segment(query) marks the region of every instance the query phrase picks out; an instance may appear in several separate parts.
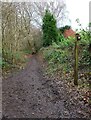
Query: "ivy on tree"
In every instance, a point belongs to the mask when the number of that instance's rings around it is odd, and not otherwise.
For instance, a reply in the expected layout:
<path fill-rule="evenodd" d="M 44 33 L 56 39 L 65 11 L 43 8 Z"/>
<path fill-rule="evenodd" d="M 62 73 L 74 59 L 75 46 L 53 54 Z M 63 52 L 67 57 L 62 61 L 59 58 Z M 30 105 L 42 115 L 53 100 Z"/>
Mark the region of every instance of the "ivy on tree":
<path fill-rule="evenodd" d="M 53 41 L 54 42 L 57 42 L 58 38 L 58 33 L 56 25 L 56 20 L 53 15 L 54 14 L 51 14 L 47 9 L 43 18 L 43 23 L 42 27 L 43 33 L 43 46 L 46 46 L 44 47 L 51 45 Z"/>

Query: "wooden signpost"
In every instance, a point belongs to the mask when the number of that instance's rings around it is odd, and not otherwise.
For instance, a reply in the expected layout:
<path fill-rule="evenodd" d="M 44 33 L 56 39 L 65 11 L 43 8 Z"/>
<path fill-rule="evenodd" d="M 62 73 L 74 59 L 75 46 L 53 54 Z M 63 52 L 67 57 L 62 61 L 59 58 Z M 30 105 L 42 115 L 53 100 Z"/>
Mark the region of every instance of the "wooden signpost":
<path fill-rule="evenodd" d="M 77 32 L 75 35 L 76 39 L 75 44 L 75 51 L 74 49 L 75 55 L 75 59 L 74 72 L 74 85 L 78 85 L 78 42 L 81 38 L 79 34 Z"/>

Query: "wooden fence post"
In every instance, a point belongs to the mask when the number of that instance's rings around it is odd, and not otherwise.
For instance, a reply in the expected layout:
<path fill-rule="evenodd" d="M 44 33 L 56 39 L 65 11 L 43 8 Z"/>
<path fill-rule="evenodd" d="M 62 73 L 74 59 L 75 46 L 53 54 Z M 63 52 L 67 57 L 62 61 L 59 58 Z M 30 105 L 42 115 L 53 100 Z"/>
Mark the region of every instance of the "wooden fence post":
<path fill-rule="evenodd" d="M 74 51 L 75 59 L 74 72 L 74 85 L 77 85 L 78 87 L 78 42 L 81 38 L 79 34 L 77 32 L 76 35 L 75 47 Z"/>

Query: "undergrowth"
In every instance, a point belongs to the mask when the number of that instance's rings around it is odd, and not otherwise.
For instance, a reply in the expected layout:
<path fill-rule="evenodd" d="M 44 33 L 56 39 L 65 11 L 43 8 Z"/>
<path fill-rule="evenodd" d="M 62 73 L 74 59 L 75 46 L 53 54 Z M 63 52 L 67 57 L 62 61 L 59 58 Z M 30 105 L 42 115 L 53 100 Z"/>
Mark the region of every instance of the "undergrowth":
<path fill-rule="evenodd" d="M 40 49 L 42 50 L 40 50 L 43 54 L 44 60 L 47 61 L 48 65 L 47 68 L 47 72 L 50 74 L 55 74 L 53 73 L 58 72 L 65 73 L 63 72 L 69 73 L 69 72 L 74 70 L 74 54 L 75 42 L 75 38 L 70 37 L 66 38 L 65 37 L 64 39 L 62 35 L 62 39 L 61 42 L 60 40 L 58 44 L 54 42 L 48 47 L 44 47 Z M 83 72 L 89 72 L 91 63 L 90 56 L 90 54 L 88 50 L 89 45 L 90 41 L 90 39 L 89 41 L 90 35 L 88 38 L 89 32 L 85 31 L 86 32 L 83 31 L 79 33 L 81 36 L 81 41 L 78 42 L 79 48 L 79 70 L 83 70 Z M 82 33 L 84 32 L 84 34 Z"/>
<path fill-rule="evenodd" d="M 20 51 L 15 53 L 11 53 L 11 52 L 7 50 L 7 52 L 5 51 L 2 57 L 2 62 L 1 63 L 2 69 L 2 73 L 3 77 L 7 77 L 8 75 L 9 74 L 17 70 L 22 69 L 24 68 L 26 61 L 27 63 L 26 52 L 24 51 Z"/>

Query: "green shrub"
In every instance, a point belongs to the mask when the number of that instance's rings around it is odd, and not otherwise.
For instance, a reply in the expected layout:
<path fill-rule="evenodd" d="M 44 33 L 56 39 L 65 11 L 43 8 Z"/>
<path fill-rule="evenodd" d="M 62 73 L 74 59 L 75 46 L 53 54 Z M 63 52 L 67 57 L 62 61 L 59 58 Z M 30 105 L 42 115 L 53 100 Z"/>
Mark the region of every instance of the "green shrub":
<path fill-rule="evenodd" d="M 88 50 L 89 46 L 89 45 L 91 41 L 90 42 L 91 38 L 90 31 L 88 30 L 83 30 L 85 29 L 82 30 L 79 32 L 81 36 L 81 40 L 79 42 L 79 47 L 80 51 L 79 49 L 80 52 L 79 57 L 80 55 L 79 60 L 79 66 L 84 66 L 85 67 L 91 65 L 91 52 L 90 54 Z"/>
<path fill-rule="evenodd" d="M 67 48 L 65 44 L 63 43 L 65 42 L 59 42 L 61 43 L 57 44 L 54 42 L 53 41 L 52 45 L 46 48 L 44 48 L 43 53 L 45 60 L 48 61 L 49 67 L 48 65 L 49 70 L 51 73 L 55 71 L 62 71 L 60 70 L 65 71 L 67 72 L 72 69 L 70 62 L 72 59 L 72 54 L 70 50 L 66 49 L 62 49 L 64 45 L 66 48 Z"/>
<path fill-rule="evenodd" d="M 91 37 L 90 33 L 91 32 L 87 30 L 87 31 L 83 29 L 84 30 L 81 30 L 79 34 L 81 35 L 81 38 L 80 45 L 85 46 L 89 45 Z"/>
<path fill-rule="evenodd" d="M 59 28 L 59 32 L 64 33 L 65 30 L 68 30 L 72 27 L 67 25 L 66 26 Z"/>
<path fill-rule="evenodd" d="M 48 69 L 49 73 L 58 72 L 58 71 L 62 72 L 67 71 L 65 72 L 69 72 L 69 71 L 74 69 L 74 60 L 75 60 L 74 56 L 75 42 L 76 38 L 71 37 L 65 38 L 64 37 L 62 33 L 60 35 L 58 32 L 58 42 L 56 43 L 57 42 L 52 42 L 52 43 L 49 47 L 45 48 L 42 49 L 43 54 L 46 61 L 48 61 Z M 78 62 L 79 60 L 78 66 L 79 64 L 79 70 L 81 66 L 81 70 L 85 68 L 87 71 L 90 68 L 91 64 L 91 53 L 88 51 L 89 45 L 91 42 L 91 35 L 89 30 L 83 30 L 85 29 L 79 31 L 77 32 L 81 35 L 81 39 L 78 43 L 78 47 L 79 45 L 78 49 L 79 53 L 78 58 L 79 56 Z M 62 32 L 61 30 L 68 29 L 71 27 L 66 28 L 66 27 L 62 29 L 59 30 Z M 86 67 L 87 65 L 87 69 Z"/>

